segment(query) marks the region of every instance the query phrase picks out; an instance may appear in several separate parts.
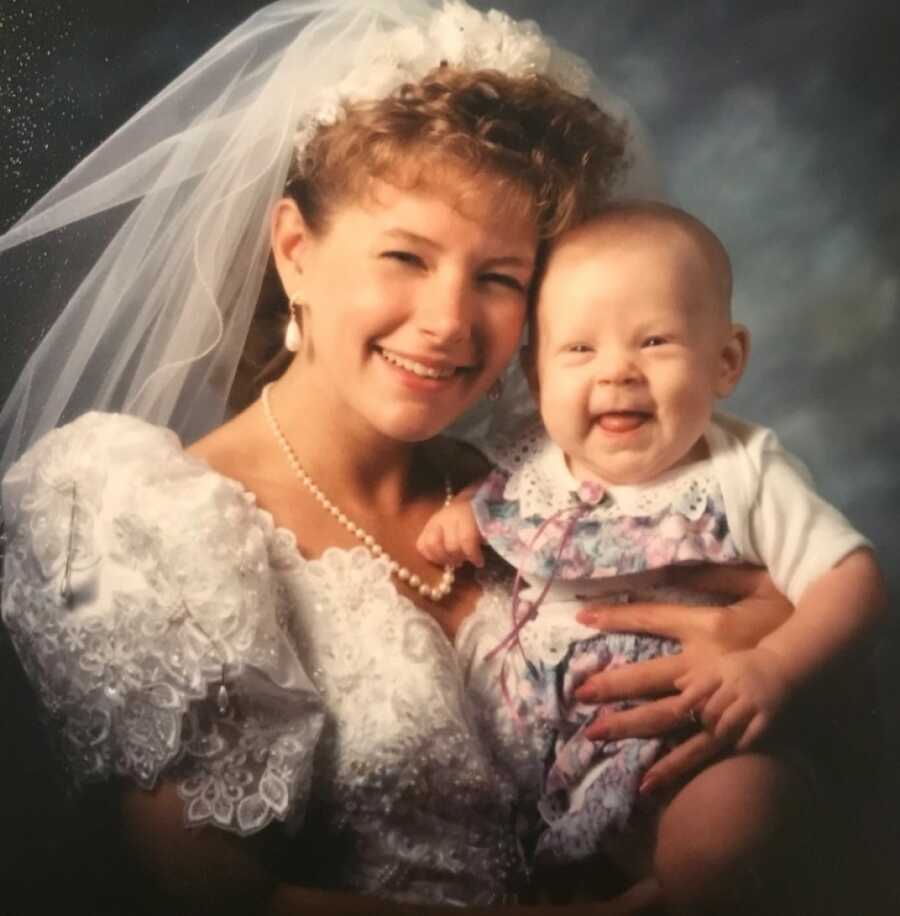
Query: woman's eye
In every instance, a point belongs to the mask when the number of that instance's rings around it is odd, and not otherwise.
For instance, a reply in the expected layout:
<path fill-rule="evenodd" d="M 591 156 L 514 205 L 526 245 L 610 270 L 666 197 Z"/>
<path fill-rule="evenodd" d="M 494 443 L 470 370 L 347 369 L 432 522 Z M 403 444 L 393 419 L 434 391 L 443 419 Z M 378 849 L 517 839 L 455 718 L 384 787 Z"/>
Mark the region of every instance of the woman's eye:
<path fill-rule="evenodd" d="M 390 250 L 382 253 L 381 257 L 398 261 L 411 266 L 424 266 L 424 262 L 422 258 L 416 254 L 408 251 L 398 250 Z"/>
<path fill-rule="evenodd" d="M 587 353 L 591 351 L 591 347 L 586 344 L 582 344 L 572 344 L 567 348 L 567 352 L 574 353 Z"/>
<path fill-rule="evenodd" d="M 646 338 L 643 342 L 642 347 L 657 347 L 663 345 L 668 342 L 667 338 L 659 335 L 654 335 Z"/>
<path fill-rule="evenodd" d="M 484 283 L 495 283 L 516 291 L 525 293 L 525 285 L 515 276 L 499 273 L 487 273 L 480 275 L 479 279 Z"/>

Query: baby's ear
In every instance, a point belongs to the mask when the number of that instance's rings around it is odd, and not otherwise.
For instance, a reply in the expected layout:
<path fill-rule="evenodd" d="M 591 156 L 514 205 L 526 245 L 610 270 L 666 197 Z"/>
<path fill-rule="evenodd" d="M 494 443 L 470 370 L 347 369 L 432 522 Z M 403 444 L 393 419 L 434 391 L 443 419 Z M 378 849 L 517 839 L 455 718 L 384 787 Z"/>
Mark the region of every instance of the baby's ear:
<path fill-rule="evenodd" d="M 520 364 L 525 375 L 530 391 L 535 403 L 539 404 L 539 387 L 536 363 L 536 356 L 532 344 L 526 344 L 520 350 L 519 354 Z"/>
<path fill-rule="evenodd" d="M 731 324 L 727 338 L 721 350 L 719 360 L 719 370 L 715 388 L 716 397 L 723 398 L 728 397 L 733 391 L 740 379 L 746 366 L 750 350 L 750 332 L 746 327 L 740 324 Z"/>

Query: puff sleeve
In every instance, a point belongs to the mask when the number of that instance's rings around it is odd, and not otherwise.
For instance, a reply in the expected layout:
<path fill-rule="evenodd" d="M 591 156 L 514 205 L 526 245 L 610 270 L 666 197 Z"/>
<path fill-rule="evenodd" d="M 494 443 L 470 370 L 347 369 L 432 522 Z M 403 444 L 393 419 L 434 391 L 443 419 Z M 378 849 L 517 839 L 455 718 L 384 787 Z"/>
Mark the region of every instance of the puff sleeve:
<path fill-rule="evenodd" d="M 2 617 L 50 722 L 51 730 L 74 785 L 121 775 L 149 789 L 164 775 L 177 781 L 188 825 L 210 824 L 242 834 L 254 833 L 275 819 L 299 822 L 312 775 L 312 760 L 324 716 L 320 699 L 300 663 L 285 629 L 285 598 L 274 571 L 267 531 L 249 493 L 184 453 L 174 434 L 130 417 L 92 413 L 46 436 L 9 470 L 2 489 L 6 541 Z"/>

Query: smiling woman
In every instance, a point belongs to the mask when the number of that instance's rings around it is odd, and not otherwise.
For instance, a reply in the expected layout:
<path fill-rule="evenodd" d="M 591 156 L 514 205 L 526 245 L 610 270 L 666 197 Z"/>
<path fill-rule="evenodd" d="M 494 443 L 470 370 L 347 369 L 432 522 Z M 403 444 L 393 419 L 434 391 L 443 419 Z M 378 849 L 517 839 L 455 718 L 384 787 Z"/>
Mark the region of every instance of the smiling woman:
<path fill-rule="evenodd" d="M 340 404 L 386 436 L 402 441 L 420 441 L 433 437 L 479 398 L 512 358 L 525 318 L 526 296 L 536 249 L 535 221 L 527 213 L 514 220 L 496 216 L 498 202 L 489 176 L 484 177 L 479 208 L 470 207 L 465 215 L 443 199 L 440 190 L 405 191 L 384 183 L 358 204 L 345 206 L 333 215 L 323 236 L 312 235 L 294 203 L 283 203 L 276 211 L 273 251 L 282 283 L 303 301 L 304 348 L 285 377 L 304 398 L 304 423 L 326 417 Z M 353 420 L 348 417 L 347 432 L 351 434 Z"/>

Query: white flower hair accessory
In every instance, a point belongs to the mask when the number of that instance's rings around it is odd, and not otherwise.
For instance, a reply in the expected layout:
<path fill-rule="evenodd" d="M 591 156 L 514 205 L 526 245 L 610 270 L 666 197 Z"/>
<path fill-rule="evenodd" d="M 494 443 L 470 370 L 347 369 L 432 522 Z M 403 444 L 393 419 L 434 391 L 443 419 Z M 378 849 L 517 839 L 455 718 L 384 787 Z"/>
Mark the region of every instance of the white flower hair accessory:
<path fill-rule="evenodd" d="M 443 6 L 432 14 L 422 27 L 406 26 L 390 32 L 372 32 L 362 41 L 350 72 L 338 84 L 314 99 L 295 134 L 295 149 L 298 160 L 318 127 L 335 123 L 343 104 L 386 97 L 406 83 L 415 82 L 442 64 L 469 70 L 492 69 L 516 77 L 533 74 L 547 76 L 575 95 L 586 96 L 591 88 L 591 71 L 587 64 L 576 55 L 561 48 L 541 31 L 537 23 L 531 20 L 516 21 L 504 12 L 493 10 L 482 13 L 461 0 L 444 0 Z"/>

